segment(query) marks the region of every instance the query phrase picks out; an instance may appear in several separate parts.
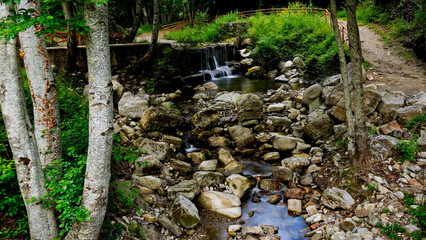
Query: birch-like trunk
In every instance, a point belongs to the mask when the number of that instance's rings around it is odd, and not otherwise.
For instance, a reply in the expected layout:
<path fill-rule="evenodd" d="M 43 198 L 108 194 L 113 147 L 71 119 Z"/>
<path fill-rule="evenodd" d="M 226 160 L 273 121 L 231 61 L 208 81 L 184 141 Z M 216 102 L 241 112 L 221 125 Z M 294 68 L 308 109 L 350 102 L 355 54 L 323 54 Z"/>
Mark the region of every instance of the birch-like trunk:
<path fill-rule="evenodd" d="M 85 3 L 84 14 L 87 25 L 91 28 L 90 32 L 87 36 L 87 58 L 89 77 L 89 144 L 84 187 L 82 202 L 83 207 L 90 211 L 90 220 L 79 223 L 77 227 L 71 230 L 65 239 L 97 239 L 102 225 L 106 210 L 110 175 L 110 164 L 112 147 L 113 131 L 113 105 L 110 60 L 110 53 L 108 35 L 108 9 L 106 5 L 100 5 L 89 3 Z"/>
<path fill-rule="evenodd" d="M 159 21 L 160 15 L 159 11 L 159 7 L 158 0 L 154 0 L 153 2 L 154 8 L 153 25 L 153 27 L 151 39 L 151 47 L 149 48 L 155 48 L 156 45 L 158 40 Z"/>
<path fill-rule="evenodd" d="M 42 166 L 45 167 L 49 165 L 55 160 L 61 159 L 62 150 L 61 137 L 59 107 L 57 96 L 57 89 L 47 53 L 44 36 L 36 36 L 42 26 L 36 25 L 29 28 L 23 32 L 19 33 L 21 48 L 21 56 L 23 56 L 34 107 L 34 115 L 35 135 Z M 40 12 L 40 0 L 21 0 L 18 7 L 22 9 L 34 9 L 36 16 Z"/>
<path fill-rule="evenodd" d="M 353 93 L 354 108 L 355 124 L 355 134 L 356 152 L 357 156 L 355 161 L 362 166 L 368 151 L 367 146 L 366 118 L 364 108 L 364 95 L 362 79 L 362 55 L 360 41 L 359 31 L 357 23 L 356 14 L 356 10 L 357 0 L 347 0 L 347 23 L 349 43 L 349 47 L 353 69 L 353 79 L 352 83 L 354 88 Z"/>
<path fill-rule="evenodd" d="M 350 87 L 348 81 L 347 69 L 347 65 L 343 46 L 337 18 L 337 14 L 336 1 L 334 0 L 330 0 L 331 10 L 331 15 L 334 33 L 336 40 L 339 58 L 341 74 L 343 83 L 344 91 L 344 95 L 346 114 L 347 119 L 348 123 L 348 154 L 350 159 L 352 159 L 355 153 L 355 141 L 354 143 L 355 135 L 354 137 L 355 130 L 353 112 L 352 113 L 351 102 Z"/>
<path fill-rule="evenodd" d="M 66 66 L 65 68 L 68 74 L 72 74 L 76 71 L 77 57 L 78 46 L 76 30 L 72 29 L 71 28 L 70 23 L 67 23 L 67 53 Z M 71 1 L 64 1 L 66 2 L 62 2 L 62 6 L 64 14 L 65 20 L 69 20 L 73 18 L 74 16 L 74 9 L 73 2 Z"/>
<path fill-rule="evenodd" d="M 40 201 L 30 201 L 33 199 L 38 199 L 46 194 L 45 183 L 44 177 L 31 122 L 30 122 L 26 106 L 21 70 L 17 41 L 12 39 L 8 43 L 3 40 L 0 43 L 0 101 L 4 122 L 6 129 L 15 164 L 19 186 L 25 203 L 30 229 L 31 239 L 48 240 L 53 239 L 58 237 L 57 225 L 53 209 L 47 208 L 42 208 Z M 7 16 L 10 9 L 4 3 L 0 3 L 0 18 Z"/>

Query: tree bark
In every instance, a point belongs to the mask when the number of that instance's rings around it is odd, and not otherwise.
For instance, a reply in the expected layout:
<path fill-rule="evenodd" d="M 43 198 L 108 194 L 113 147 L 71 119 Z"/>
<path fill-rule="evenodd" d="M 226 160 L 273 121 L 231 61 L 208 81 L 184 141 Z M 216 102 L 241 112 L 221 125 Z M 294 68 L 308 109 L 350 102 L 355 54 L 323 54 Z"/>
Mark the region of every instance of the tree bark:
<path fill-rule="evenodd" d="M 335 0 L 330 0 L 331 10 L 331 15 L 334 33 L 336 40 L 339 58 L 341 73 L 343 83 L 344 91 L 344 95 L 346 116 L 348 123 L 348 154 L 350 159 L 353 159 L 355 152 L 355 141 L 354 143 L 355 135 L 354 137 L 355 130 L 353 112 L 352 113 L 351 102 L 350 87 L 348 81 L 347 69 L 347 65 L 343 46 L 337 18 L 337 9 Z"/>
<path fill-rule="evenodd" d="M 77 55 L 78 48 L 77 35 L 76 30 L 72 29 L 71 30 L 70 23 L 67 23 L 67 55 L 65 69 L 69 75 L 70 75 L 76 71 Z M 66 2 L 62 2 L 62 7 L 64 12 L 65 18 L 65 20 L 69 20 L 73 18 L 74 16 L 74 9 L 73 2 L 69 1 L 64 1 Z"/>
<path fill-rule="evenodd" d="M 347 0 L 347 23 L 348 31 L 349 47 L 353 69 L 353 79 L 352 83 L 354 88 L 353 93 L 354 110 L 355 120 L 355 135 L 356 151 L 357 155 L 355 160 L 360 166 L 364 166 L 368 149 L 367 148 L 367 141 L 366 124 L 365 126 L 366 118 L 364 108 L 364 97 L 362 77 L 362 55 L 360 41 L 359 31 L 357 23 L 356 14 L 356 10 L 357 0 Z"/>
<path fill-rule="evenodd" d="M 136 0 L 136 4 L 135 13 L 133 24 L 131 29 L 127 36 L 125 37 L 124 41 L 128 43 L 132 43 L 134 40 L 136 36 L 138 30 L 140 26 L 142 19 L 142 0 Z"/>
<path fill-rule="evenodd" d="M 82 202 L 83 207 L 90 211 L 90 220 L 79 223 L 77 227 L 71 230 L 65 239 L 97 239 L 102 225 L 106 210 L 110 175 L 110 167 L 113 133 L 113 106 L 109 44 L 108 35 L 108 9 L 107 5 L 98 5 L 94 3 L 85 3 L 84 14 L 87 25 L 92 29 L 87 36 L 87 58 L 89 77 L 89 144 L 85 179 Z"/>
<path fill-rule="evenodd" d="M 24 63 L 28 78 L 28 83 L 30 87 L 34 108 L 35 135 L 42 166 L 45 167 L 49 165 L 55 160 L 61 159 L 62 152 L 59 107 L 57 99 L 57 88 L 55 83 L 53 74 L 47 53 L 44 36 L 37 36 L 37 31 L 39 31 L 41 26 L 35 24 L 23 32 L 19 33 L 21 48 L 22 48 L 21 55 L 24 59 Z M 22 9 L 35 9 L 35 14 L 39 14 L 40 8 L 40 0 L 22 0 L 18 7 Z"/>
<path fill-rule="evenodd" d="M 47 208 L 42 208 L 39 198 L 44 196 L 46 193 L 44 177 L 31 122 L 30 122 L 26 106 L 21 70 L 20 62 L 16 40 L 12 39 L 8 43 L 3 40 L 0 43 L 0 103 L 10 146 L 13 154 L 17 175 L 19 185 L 26 208 L 30 230 L 31 239 L 54 239 L 58 237 L 58 231 L 53 209 Z M 6 6 L 4 3 L 0 3 L 0 18 L 7 16 L 10 12 L 10 5 Z"/>

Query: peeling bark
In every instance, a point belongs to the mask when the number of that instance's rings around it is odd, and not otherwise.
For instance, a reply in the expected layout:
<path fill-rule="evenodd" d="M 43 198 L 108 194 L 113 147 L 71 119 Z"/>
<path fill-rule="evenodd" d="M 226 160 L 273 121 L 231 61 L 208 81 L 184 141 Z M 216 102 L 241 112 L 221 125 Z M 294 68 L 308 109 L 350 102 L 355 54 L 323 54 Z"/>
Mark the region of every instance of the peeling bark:
<path fill-rule="evenodd" d="M 23 58 L 30 88 L 34 107 L 34 116 L 35 134 L 40 158 L 42 166 L 45 167 L 49 165 L 55 160 L 61 159 L 62 152 L 60 123 L 59 106 L 57 98 L 57 90 L 53 74 L 47 53 L 44 36 L 37 36 L 37 32 L 39 31 L 41 26 L 35 25 L 20 33 L 19 34 L 20 42 L 22 50 L 21 55 Z M 33 9 L 37 11 L 33 14 L 38 14 L 40 10 L 40 0 L 22 0 L 18 6 L 20 9 Z"/>
<path fill-rule="evenodd" d="M 17 44 L 17 40 L 11 40 L 6 43 L 3 39 L 0 43 L 0 102 L 5 125 L 7 132 L 9 142 L 14 158 L 19 186 L 25 203 L 30 229 L 31 239 L 54 239 L 58 237 L 58 231 L 53 209 L 43 208 L 38 200 L 31 201 L 33 198 L 38 199 L 46 194 L 45 183 L 43 172 L 31 123 L 29 119 L 28 112 L 26 107 L 24 90 L 21 75 L 21 70 Z M 6 6 L 4 3 L 0 3 L 0 18 L 9 14 L 10 5 Z"/>
<path fill-rule="evenodd" d="M 354 88 L 353 93 L 355 124 L 355 131 L 356 157 L 356 161 L 360 166 L 364 166 L 364 165 L 368 151 L 367 145 L 366 118 L 364 108 L 364 95 L 362 77 L 362 55 L 360 41 L 359 31 L 356 18 L 356 10 L 357 0 L 347 0 L 347 23 L 349 43 L 349 47 L 353 69 L 353 79 L 352 83 Z"/>
<path fill-rule="evenodd" d="M 338 24 L 337 15 L 336 0 L 330 0 L 331 10 L 331 15 L 334 33 L 338 50 L 342 80 L 343 82 L 344 91 L 345 107 L 346 115 L 348 123 L 348 154 L 350 159 L 353 159 L 355 152 L 355 141 L 354 143 L 355 135 L 354 137 L 355 130 L 353 113 L 351 107 L 351 102 L 350 87 L 348 82 L 347 67 L 342 41 Z"/>
<path fill-rule="evenodd" d="M 87 36 L 87 59 L 89 75 L 89 144 L 85 179 L 82 202 L 83 207 L 90 211 L 90 221 L 85 221 L 80 223 L 67 234 L 66 239 L 97 239 L 102 225 L 106 210 L 108 191 L 110 176 L 110 167 L 113 133 L 113 105 L 110 60 L 110 55 L 108 35 L 108 10 L 106 5 L 99 5 L 86 3 L 84 10 L 85 19 L 87 24 L 91 29 L 90 33 Z"/>

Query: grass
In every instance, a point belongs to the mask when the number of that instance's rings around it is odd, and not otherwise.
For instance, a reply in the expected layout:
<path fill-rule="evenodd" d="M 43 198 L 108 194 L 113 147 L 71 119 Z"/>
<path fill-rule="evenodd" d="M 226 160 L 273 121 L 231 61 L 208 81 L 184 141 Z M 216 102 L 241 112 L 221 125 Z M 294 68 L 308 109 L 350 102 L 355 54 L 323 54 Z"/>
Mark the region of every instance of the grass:
<path fill-rule="evenodd" d="M 313 14 L 293 13 L 283 13 L 271 15 L 264 15 L 259 13 L 248 18 L 241 19 L 238 13 L 236 12 L 220 17 L 215 21 L 208 25 L 198 25 L 192 28 L 177 32 L 172 32 L 165 36 L 168 39 L 173 39 L 179 42 L 188 43 L 220 42 L 232 37 L 239 37 L 243 39 L 248 37 L 255 41 L 255 45 L 252 55 L 257 64 L 268 67 L 275 65 L 280 61 L 294 58 L 296 56 L 301 56 L 307 67 L 308 74 L 318 77 L 322 75 L 333 73 L 338 71 L 338 59 L 336 46 L 333 32 L 330 26 L 323 20 L 323 16 Z M 235 36 L 231 31 L 228 31 L 221 25 L 228 22 L 247 22 L 251 25 L 246 32 L 239 36 Z"/>

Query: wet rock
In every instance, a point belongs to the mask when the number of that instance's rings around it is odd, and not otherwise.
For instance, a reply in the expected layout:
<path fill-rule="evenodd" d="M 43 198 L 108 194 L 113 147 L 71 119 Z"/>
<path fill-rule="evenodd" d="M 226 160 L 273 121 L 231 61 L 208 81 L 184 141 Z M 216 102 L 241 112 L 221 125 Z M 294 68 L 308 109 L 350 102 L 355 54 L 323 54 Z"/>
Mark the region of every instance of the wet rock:
<path fill-rule="evenodd" d="M 391 121 L 396 119 L 397 113 L 397 109 L 402 108 L 404 105 L 404 96 L 400 94 L 390 93 L 385 93 L 380 102 L 377 108 L 378 112 L 381 114 L 384 121 L 387 122 Z"/>
<path fill-rule="evenodd" d="M 292 170 L 296 170 L 295 169 L 304 167 L 309 166 L 310 163 L 309 160 L 306 159 L 301 157 L 297 157 L 293 156 L 293 157 L 286 158 L 281 161 L 281 165 L 284 167 L 286 167 Z"/>
<path fill-rule="evenodd" d="M 257 192 L 256 191 L 253 195 L 252 199 L 251 200 L 252 202 L 257 203 L 261 201 L 261 195 Z"/>
<path fill-rule="evenodd" d="M 158 142 L 145 138 L 141 143 L 139 147 L 139 150 L 141 150 L 143 154 L 151 155 L 153 158 L 158 160 L 162 162 L 166 162 L 170 159 L 172 151 L 172 150 L 168 144 L 164 142 Z"/>
<path fill-rule="evenodd" d="M 262 159 L 266 161 L 275 161 L 280 159 L 280 154 L 277 152 L 269 152 L 262 156 Z"/>
<path fill-rule="evenodd" d="M 347 218 L 343 220 L 340 224 L 341 229 L 345 231 L 351 231 L 356 227 L 356 223 L 350 218 Z"/>
<path fill-rule="evenodd" d="M 175 185 L 170 187 L 167 191 L 169 200 L 173 200 L 177 198 L 177 196 L 181 195 L 191 200 L 193 199 L 201 192 L 199 183 L 195 180 L 191 179 L 193 180 L 189 180 L 183 181 Z"/>
<path fill-rule="evenodd" d="M 259 226 L 250 226 L 246 227 L 242 227 L 241 232 L 243 236 L 253 235 L 254 236 L 259 236 L 263 235 L 263 229 Z"/>
<path fill-rule="evenodd" d="M 164 214 L 161 214 L 158 218 L 158 223 L 163 227 L 168 230 L 173 234 L 178 237 L 182 236 L 183 233 L 181 229 L 177 224 Z"/>
<path fill-rule="evenodd" d="M 233 194 L 240 198 L 245 194 L 246 190 L 250 188 L 251 184 L 250 185 L 250 180 L 247 178 L 238 174 L 233 174 L 226 178 L 225 186 L 226 185 L 233 193 Z"/>
<path fill-rule="evenodd" d="M 203 161 L 200 165 L 198 169 L 201 171 L 215 171 L 217 166 L 217 160 L 205 160 L 207 161 Z"/>
<path fill-rule="evenodd" d="M 237 232 L 239 232 L 241 230 L 242 226 L 240 225 L 230 225 L 229 227 L 228 225 L 227 231 L 230 236 L 236 236 Z"/>
<path fill-rule="evenodd" d="M 325 139 L 332 135 L 333 131 L 333 126 L 334 124 L 332 119 L 322 110 L 318 109 L 308 115 L 308 122 L 304 129 L 304 133 L 311 139 L 316 140 Z"/>
<path fill-rule="evenodd" d="M 323 88 L 322 86 L 318 84 L 314 84 L 306 89 L 305 90 L 303 94 L 303 98 L 302 103 L 308 105 L 321 95 Z"/>
<path fill-rule="evenodd" d="M 320 171 L 322 168 L 315 165 L 310 165 L 306 171 L 307 174 L 310 174 Z"/>
<path fill-rule="evenodd" d="M 282 196 L 280 195 L 274 195 L 270 197 L 267 201 L 272 204 L 275 204 L 282 200 Z"/>
<path fill-rule="evenodd" d="M 158 159 L 151 155 L 147 155 L 149 156 L 143 156 L 139 158 L 135 161 L 135 169 L 134 173 L 136 176 L 140 176 L 158 173 L 162 167 L 163 165 Z"/>
<path fill-rule="evenodd" d="M 181 172 L 185 173 L 192 172 L 193 169 L 192 168 L 191 164 L 184 161 L 178 160 L 174 160 L 170 162 L 173 169 L 178 171 Z"/>
<path fill-rule="evenodd" d="M 249 68 L 246 74 L 245 75 L 249 78 L 264 78 L 264 77 L 266 73 L 265 69 L 260 66 L 256 66 Z"/>
<path fill-rule="evenodd" d="M 162 182 L 162 180 L 158 178 L 151 176 L 143 176 L 145 177 L 141 177 L 138 179 L 138 183 L 142 186 L 150 189 L 155 190 L 161 186 Z"/>
<path fill-rule="evenodd" d="M 227 165 L 233 162 L 235 162 L 235 160 L 231 154 L 227 149 L 223 148 L 221 148 L 218 153 L 219 157 L 219 160 L 225 165 Z"/>
<path fill-rule="evenodd" d="M 182 226 L 186 228 L 192 228 L 196 226 L 200 221 L 200 217 L 199 217 L 197 208 L 196 207 L 191 201 L 184 197 L 180 195 L 179 195 L 173 203 L 173 205 L 171 209 L 171 214 L 172 219 L 179 223 Z"/>
<path fill-rule="evenodd" d="M 302 211 L 302 204 L 301 200 L 295 199 L 289 199 L 287 205 L 288 203 L 288 211 L 300 214 Z"/>
<path fill-rule="evenodd" d="M 197 181 L 200 186 L 203 187 L 215 185 L 220 184 L 224 179 L 224 178 L 223 174 L 217 172 L 199 171 L 200 172 L 196 172 L 193 176 L 193 179 Z"/>
<path fill-rule="evenodd" d="M 201 152 L 191 152 L 193 153 L 189 153 L 188 152 L 187 157 L 191 159 L 191 160 L 194 164 L 198 164 L 202 163 L 205 159 L 205 157 L 203 153 Z"/>
<path fill-rule="evenodd" d="M 304 190 L 300 188 L 290 188 L 292 189 L 287 189 L 283 191 L 283 195 L 285 199 L 297 199 L 302 200 L 304 195 Z"/>
<path fill-rule="evenodd" d="M 130 92 L 125 92 L 122 96 L 118 104 L 118 108 L 119 112 L 120 115 L 132 118 L 141 118 L 146 110 L 148 110 L 149 106 L 148 100 L 149 100 L 148 96 L 144 94 L 140 94 L 134 95 Z"/>
<path fill-rule="evenodd" d="M 183 122 L 183 118 L 174 111 L 163 108 L 151 107 L 145 111 L 141 117 L 140 124 L 144 130 L 151 131 L 164 131 L 172 128 L 176 128 L 178 126 Z"/>
<path fill-rule="evenodd" d="M 237 125 L 230 128 L 229 127 L 229 132 L 231 136 L 235 141 L 238 148 L 242 148 L 247 145 L 254 143 L 256 141 L 255 137 L 252 133 L 252 131 L 248 128 L 243 127 L 239 125 Z"/>
<path fill-rule="evenodd" d="M 259 188 L 263 190 L 270 191 L 276 191 L 280 190 L 281 186 L 280 182 L 270 179 L 261 179 L 259 183 Z"/>
<path fill-rule="evenodd" d="M 204 109 L 194 114 L 194 115 L 191 119 L 192 124 L 196 126 L 197 127 L 204 128 L 215 125 L 219 119 L 219 115 L 217 111 L 215 110 L 208 109 Z"/>
<path fill-rule="evenodd" d="M 198 199 L 198 200 L 203 207 L 209 210 L 211 210 L 229 217 L 232 218 L 239 218 L 241 215 L 241 203 L 238 197 L 232 194 L 214 191 L 202 192 Z"/>
<path fill-rule="evenodd" d="M 217 90 L 218 88 L 218 86 L 213 82 L 207 82 L 194 88 L 194 90 L 198 92 L 199 91 L 213 90 Z"/>
<path fill-rule="evenodd" d="M 286 167 L 280 166 L 275 166 L 277 167 L 273 167 L 272 172 L 272 176 L 277 179 L 283 181 L 291 181 L 293 173 L 291 169 Z"/>
<path fill-rule="evenodd" d="M 307 213 L 311 216 L 316 215 L 318 212 L 317 208 L 315 208 L 317 207 L 313 205 L 311 206 L 307 206 L 306 209 Z"/>
<path fill-rule="evenodd" d="M 245 48 L 245 49 L 238 50 L 238 51 L 241 56 L 241 57 L 246 58 L 250 56 L 252 51 L 249 49 Z"/>
<path fill-rule="evenodd" d="M 287 78 L 285 74 L 283 74 L 279 76 L 274 79 L 275 81 L 280 82 L 288 82 L 290 79 Z"/>
<path fill-rule="evenodd" d="M 237 100 L 240 96 L 241 95 L 240 93 L 232 92 L 221 92 L 217 94 L 215 98 L 215 101 L 227 102 L 228 103 L 236 104 Z"/>
<path fill-rule="evenodd" d="M 422 113 L 425 108 L 425 106 L 417 105 L 412 105 L 414 106 L 409 106 L 397 109 L 397 119 L 398 123 L 403 124 L 407 123 L 405 122 L 411 120 L 412 117 L 422 114 Z"/>
<path fill-rule="evenodd" d="M 218 136 L 220 137 L 210 137 L 208 138 L 209 146 L 212 147 L 226 147 L 230 146 L 231 143 L 230 142 L 228 139 L 222 136 Z"/>
<path fill-rule="evenodd" d="M 344 190 L 334 187 L 330 188 L 327 188 L 323 193 L 322 203 L 326 206 L 333 209 L 340 208 L 346 209 L 350 209 L 355 202 L 351 195 Z"/>
<path fill-rule="evenodd" d="M 274 148 L 280 151 L 289 151 L 295 149 L 297 145 L 297 143 L 302 142 L 302 143 L 304 142 L 302 139 L 298 138 L 276 135 L 278 136 L 274 136 L 273 140 L 273 144 Z"/>
<path fill-rule="evenodd" d="M 306 221 L 309 224 L 313 224 L 318 222 L 325 221 L 325 216 L 323 214 L 319 213 L 317 214 L 315 214 L 307 218 Z"/>

